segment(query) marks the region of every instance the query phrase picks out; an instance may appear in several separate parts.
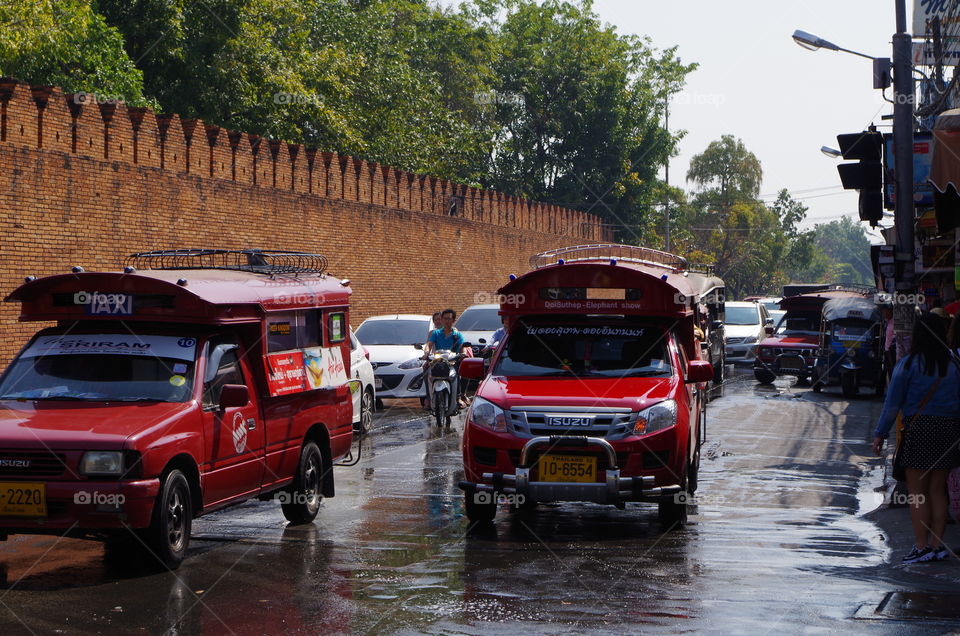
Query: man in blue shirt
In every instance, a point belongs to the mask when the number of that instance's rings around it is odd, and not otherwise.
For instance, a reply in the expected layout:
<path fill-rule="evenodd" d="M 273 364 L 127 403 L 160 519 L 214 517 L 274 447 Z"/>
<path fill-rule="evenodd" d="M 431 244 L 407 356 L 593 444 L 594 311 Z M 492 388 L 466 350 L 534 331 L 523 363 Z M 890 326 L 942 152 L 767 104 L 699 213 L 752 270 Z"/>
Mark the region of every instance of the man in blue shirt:
<path fill-rule="evenodd" d="M 457 353 L 461 353 L 465 341 L 461 333 L 453 327 L 456 316 L 456 312 L 451 309 L 446 309 L 441 312 L 441 319 L 442 327 L 431 331 L 427 342 L 424 349 L 427 355 L 437 350 L 449 350 Z"/>

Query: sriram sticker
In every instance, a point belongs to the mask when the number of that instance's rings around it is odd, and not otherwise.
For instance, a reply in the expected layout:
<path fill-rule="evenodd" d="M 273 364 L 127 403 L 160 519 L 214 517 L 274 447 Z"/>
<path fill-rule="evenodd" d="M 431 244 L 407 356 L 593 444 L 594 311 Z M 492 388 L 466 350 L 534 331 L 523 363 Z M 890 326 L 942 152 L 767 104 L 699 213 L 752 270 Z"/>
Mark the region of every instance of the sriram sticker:
<path fill-rule="evenodd" d="M 147 356 L 191 361 L 195 359 L 196 340 L 191 338 L 180 338 L 173 336 L 127 334 L 119 334 L 47 335 L 38 337 L 21 356 L 26 358 L 48 356 L 91 354 L 98 355 L 118 355 Z"/>
<path fill-rule="evenodd" d="M 178 387 L 183 386 L 186 382 L 186 378 L 181 375 L 174 375 L 169 379 L 169 383 L 174 386 Z"/>

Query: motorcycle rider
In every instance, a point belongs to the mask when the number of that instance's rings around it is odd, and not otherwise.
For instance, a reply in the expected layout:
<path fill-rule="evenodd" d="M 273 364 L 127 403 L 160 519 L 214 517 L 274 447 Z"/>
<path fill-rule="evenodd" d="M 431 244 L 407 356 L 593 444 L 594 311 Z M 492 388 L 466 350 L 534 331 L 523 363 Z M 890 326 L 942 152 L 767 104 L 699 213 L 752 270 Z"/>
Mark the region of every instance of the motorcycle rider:
<path fill-rule="evenodd" d="M 465 341 L 461 333 L 452 326 L 457 316 L 455 310 L 447 308 L 441 312 L 441 321 L 442 327 L 431 331 L 427 341 L 424 346 L 425 357 L 429 357 L 435 350 L 449 350 L 459 354 L 463 352 Z M 464 406 L 461 400 L 460 407 Z"/>

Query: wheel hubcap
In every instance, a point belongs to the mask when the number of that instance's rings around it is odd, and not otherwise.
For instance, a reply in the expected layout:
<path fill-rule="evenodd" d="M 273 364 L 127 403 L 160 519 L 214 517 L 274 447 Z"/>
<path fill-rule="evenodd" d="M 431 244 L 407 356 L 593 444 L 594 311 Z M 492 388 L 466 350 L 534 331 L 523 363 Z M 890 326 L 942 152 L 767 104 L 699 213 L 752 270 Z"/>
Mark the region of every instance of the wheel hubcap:
<path fill-rule="evenodd" d="M 183 540 L 184 532 L 184 514 L 183 501 L 179 490 L 175 490 L 168 499 L 167 510 L 167 526 L 168 540 L 171 547 L 175 548 L 179 548 Z"/>
<path fill-rule="evenodd" d="M 365 431 L 369 430 L 372 424 L 373 415 L 372 414 L 373 408 L 372 399 L 369 393 L 364 392 L 361 405 L 361 428 Z"/>

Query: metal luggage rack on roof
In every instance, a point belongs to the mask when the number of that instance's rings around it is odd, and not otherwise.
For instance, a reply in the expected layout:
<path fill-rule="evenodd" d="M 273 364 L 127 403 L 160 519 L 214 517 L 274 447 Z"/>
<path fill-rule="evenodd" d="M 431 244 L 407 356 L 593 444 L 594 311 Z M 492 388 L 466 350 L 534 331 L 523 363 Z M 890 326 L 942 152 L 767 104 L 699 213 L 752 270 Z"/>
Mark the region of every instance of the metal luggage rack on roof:
<path fill-rule="evenodd" d="M 855 284 L 832 284 L 825 289 L 819 291 L 842 291 L 856 293 L 866 296 L 876 294 L 878 290 L 874 286 Z"/>
<path fill-rule="evenodd" d="M 200 249 L 174 249 L 136 253 L 128 256 L 125 265 L 140 269 L 169 270 L 194 269 L 218 269 L 242 271 L 271 275 L 288 274 L 326 274 L 327 258 L 320 254 L 300 252 L 250 249 L 244 250 Z"/>
<path fill-rule="evenodd" d="M 620 261 L 634 262 L 668 268 L 675 270 L 686 270 L 687 262 L 685 258 L 665 252 L 648 248 L 621 244 L 595 244 L 573 246 L 542 252 L 531 257 L 530 262 L 531 267 L 537 269 L 555 264 L 562 258 L 565 262 L 608 260 L 613 259 Z"/>

